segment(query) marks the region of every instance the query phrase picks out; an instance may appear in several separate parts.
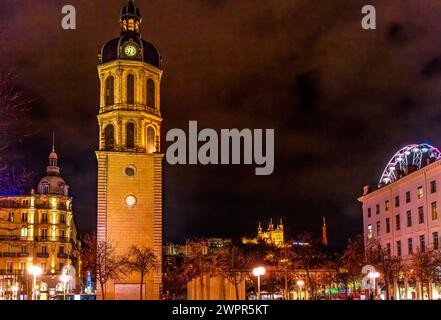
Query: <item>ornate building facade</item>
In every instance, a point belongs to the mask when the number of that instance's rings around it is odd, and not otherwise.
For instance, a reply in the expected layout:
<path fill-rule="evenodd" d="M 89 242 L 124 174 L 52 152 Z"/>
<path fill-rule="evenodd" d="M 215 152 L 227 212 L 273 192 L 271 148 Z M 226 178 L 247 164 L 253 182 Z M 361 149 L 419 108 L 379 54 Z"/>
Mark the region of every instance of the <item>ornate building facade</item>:
<path fill-rule="evenodd" d="M 36 193 L 33 189 L 29 195 L 11 196 L 0 197 L 0 299 L 16 299 L 25 295 L 29 297 L 32 290 L 27 269 L 31 264 L 41 267 L 43 274 L 38 277 L 39 299 L 48 299 L 53 295 L 63 293 L 63 286 L 60 282 L 59 276 L 67 269 L 71 270 L 71 266 L 75 266 L 77 271 L 76 277 L 71 277 L 68 290 L 76 287 L 76 279 L 80 279 L 79 267 L 77 233 L 72 210 L 72 199 L 68 194 L 69 187 L 60 175 L 60 171 L 57 154 L 53 148 L 49 156 L 49 164 L 46 175 L 40 180 Z"/>
<path fill-rule="evenodd" d="M 396 153 L 386 167 L 377 188 L 365 185 L 362 196 L 358 198 L 362 205 L 363 225 L 366 247 L 371 243 L 377 243 L 386 250 L 389 255 L 402 258 L 404 264 L 409 266 L 418 251 L 432 250 L 440 250 L 441 218 L 438 213 L 438 205 L 441 201 L 441 194 L 439 187 L 441 180 L 441 152 L 436 148 L 426 144 L 418 145 L 414 144 L 404 147 Z M 431 283 L 423 283 L 410 271 L 401 275 L 399 279 L 394 282 L 391 294 L 396 300 L 417 299 L 439 299 L 441 295 L 441 286 Z"/>
<path fill-rule="evenodd" d="M 160 99 L 160 85 L 162 76 L 161 59 L 157 49 L 150 43 L 142 39 L 140 34 L 141 22 L 141 13 L 132 0 L 121 10 L 120 21 L 121 32 L 119 37 L 109 41 L 103 46 L 99 57 L 98 74 L 100 81 L 100 103 L 98 119 L 99 129 L 99 149 L 96 153 L 98 164 L 98 196 L 97 231 L 98 241 L 110 241 L 116 248 L 116 254 L 126 256 L 132 246 L 152 248 L 158 261 L 158 268 L 147 276 L 143 285 L 146 299 L 158 299 L 161 286 L 162 226 L 162 163 L 164 155 L 160 151 L 161 118 Z M 139 274 L 133 273 L 106 285 L 106 299 L 139 299 Z"/>

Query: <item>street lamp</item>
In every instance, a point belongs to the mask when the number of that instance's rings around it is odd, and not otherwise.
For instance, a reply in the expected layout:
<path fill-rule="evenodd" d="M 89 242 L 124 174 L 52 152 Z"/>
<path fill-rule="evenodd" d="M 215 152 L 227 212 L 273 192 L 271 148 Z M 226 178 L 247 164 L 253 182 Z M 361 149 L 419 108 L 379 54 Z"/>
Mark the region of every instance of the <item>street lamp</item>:
<path fill-rule="evenodd" d="M 303 280 L 299 280 L 297 282 L 297 286 L 299 287 L 300 295 L 302 292 L 302 288 L 304 285 L 305 284 Z"/>
<path fill-rule="evenodd" d="M 15 283 L 11 288 L 11 289 L 13 293 L 13 300 L 18 300 L 18 295 L 17 295 L 19 288 L 17 283 Z"/>
<path fill-rule="evenodd" d="M 36 300 L 36 279 L 38 275 L 39 277 L 42 273 L 43 272 L 41 267 L 33 265 L 30 265 L 27 270 L 29 274 L 33 276 L 33 285 L 32 290 L 33 294 L 32 296 L 32 300 Z"/>
<path fill-rule="evenodd" d="M 374 301 L 377 293 L 376 286 L 376 279 L 380 277 L 380 276 L 379 272 L 370 272 L 368 275 L 371 280 L 372 278 L 373 283 L 374 299 Z"/>
<path fill-rule="evenodd" d="M 63 273 L 60 277 L 60 281 L 64 282 L 63 283 L 63 300 L 66 300 L 66 284 L 70 279 L 70 277 L 68 275 L 64 274 Z"/>
<path fill-rule="evenodd" d="M 264 275 L 266 271 L 264 267 L 261 266 L 253 269 L 253 275 L 257 277 L 258 281 L 258 291 L 257 295 L 259 301 L 260 299 L 260 277 Z"/>

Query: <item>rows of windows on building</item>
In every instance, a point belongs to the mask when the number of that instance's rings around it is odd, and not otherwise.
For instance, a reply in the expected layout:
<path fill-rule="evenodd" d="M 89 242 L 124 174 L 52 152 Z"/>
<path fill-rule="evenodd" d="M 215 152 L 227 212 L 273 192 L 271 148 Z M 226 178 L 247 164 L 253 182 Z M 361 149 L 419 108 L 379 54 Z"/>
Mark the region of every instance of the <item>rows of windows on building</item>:
<path fill-rule="evenodd" d="M 136 124 L 133 122 L 128 122 L 125 127 L 125 134 L 126 138 L 125 142 L 125 146 L 127 150 L 136 149 Z M 115 149 L 115 128 L 113 124 L 108 124 L 104 130 L 105 143 L 105 147 L 104 147 L 106 151 L 110 151 Z M 151 126 L 147 126 L 146 133 L 147 148 L 147 152 L 152 153 L 156 150 L 156 134 L 155 129 Z"/>
<path fill-rule="evenodd" d="M 105 106 L 110 106 L 115 104 L 115 78 L 112 76 L 108 76 L 105 81 Z M 156 96 L 155 98 L 156 90 L 154 81 L 149 77 L 146 82 L 146 90 L 145 88 L 146 96 L 146 103 L 147 107 L 152 108 L 156 108 Z M 127 104 L 135 104 L 135 86 L 136 88 L 135 79 L 135 75 L 129 74 L 126 78 L 126 100 Z"/>
<path fill-rule="evenodd" d="M 383 231 L 387 234 L 391 233 L 392 226 L 398 231 L 402 230 L 401 214 L 397 213 L 394 217 L 394 227 L 390 217 L 384 219 L 385 225 L 385 230 L 382 230 L 381 220 L 376 220 L 375 229 L 376 236 L 381 236 Z M 411 228 L 416 223 L 421 224 L 425 224 L 425 217 L 424 206 L 419 206 L 416 213 L 416 218 L 411 210 L 406 210 L 405 215 L 405 224 L 407 228 Z M 438 219 L 437 202 L 433 201 L 430 205 L 431 215 L 432 222 L 433 221 Z M 439 249 L 439 232 L 432 232 L 432 240 L 431 244 L 434 249 Z M 426 249 L 426 235 L 419 235 L 419 247 L 422 252 Z M 412 254 L 415 248 L 414 247 L 413 238 L 407 238 L 407 254 Z M 423 186 L 419 186 L 416 191 L 416 195 L 417 199 L 422 199 L 424 195 L 424 191 Z M 397 256 L 403 256 L 401 239 L 396 242 L 397 252 Z M 430 182 L 430 193 L 433 194 L 437 192 L 437 185 L 435 180 Z M 372 224 L 368 224 L 368 238 L 370 239 L 374 237 L 374 232 Z M 390 212 L 391 208 L 389 199 L 384 202 L 384 213 Z M 408 205 L 412 200 L 411 191 L 407 191 L 405 195 L 405 201 Z M 400 198 L 397 194 L 394 198 L 394 208 L 400 208 Z M 375 215 L 381 216 L 381 208 L 380 204 L 375 204 Z M 368 218 L 372 218 L 372 208 L 367 208 L 367 214 Z M 388 254 L 391 254 L 391 244 L 387 242 L 386 247 Z"/>
<path fill-rule="evenodd" d="M 10 276 L 23 274 L 31 262 L 40 266 L 44 274 L 53 274 L 58 271 L 62 271 L 65 265 L 76 258 L 77 251 L 76 232 L 72 211 L 72 199 L 68 195 L 68 186 L 60 174 L 60 169 L 57 164 L 58 158 L 53 145 L 49 158 L 49 165 L 46 169 L 47 175 L 41 178 L 36 191 L 32 189 L 30 195 L 10 196 L 0 196 L 0 219 L 2 223 L 0 230 L 0 275 Z"/>
<path fill-rule="evenodd" d="M 105 81 L 105 97 L 104 101 L 106 108 L 115 104 L 115 80 L 114 76 L 108 76 Z M 155 109 L 156 107 L 156 88 L 154 80 L 149 77 L 146 81 L 145 91 L 146 95 L 146 99 L 145 103 L 148 108 Z M 136 149 L 136 124 L 133 122 L 128 122 L 125 126 L 125 146 L 128 150 L 132 149 Z M 126 78 L 126 100 L 127 104 L 136 104 L 135 97 L 135 92 L 136 82 L 134 74 L 129 74 Z M 105 126 L 104 132 L 105 144 L 104 148 L 107 152 L 115 149 L 115 128 L 113 124 L 109 124 Z M 147 126 L 146 132 L 147 152 L 152 154 L 156 149 L 156 130 L 151 126 Z"/>

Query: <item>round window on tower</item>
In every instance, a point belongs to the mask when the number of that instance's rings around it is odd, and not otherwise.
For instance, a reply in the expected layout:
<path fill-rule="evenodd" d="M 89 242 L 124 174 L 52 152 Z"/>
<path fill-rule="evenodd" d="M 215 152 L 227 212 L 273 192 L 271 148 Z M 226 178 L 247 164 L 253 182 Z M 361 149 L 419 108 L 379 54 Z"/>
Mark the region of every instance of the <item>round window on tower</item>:
<path fill-rule="evenodd" d="M 132 166 L 128 166 L 127 168 L 126 166 L 124 173 L 125 171 L 126 176 L 131 177 L 135 175 L 136 173 L 136 168 Z"/>
<path fill-rule="evenodd" d="M 134 207 L 136 205 L 137 201 L 136 197 L 132 195 L 127 195 L 129 196 L 126 196 L 125 200 L 125 204 L 129 207 Z"/>

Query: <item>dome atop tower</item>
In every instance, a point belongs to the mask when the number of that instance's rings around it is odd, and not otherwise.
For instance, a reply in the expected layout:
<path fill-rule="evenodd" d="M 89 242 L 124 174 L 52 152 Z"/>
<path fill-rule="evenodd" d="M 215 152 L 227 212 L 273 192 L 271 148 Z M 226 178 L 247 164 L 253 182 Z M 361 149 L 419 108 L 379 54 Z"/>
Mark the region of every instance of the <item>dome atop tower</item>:
<path fill-rule="evenodd" d="M 161 68 L 161 57 L 156 47 L 149 42 L 142 39 L 140 33 L 142 19 L 140 11 L 135 5 L 134 0 L 129 0 L 128 4 L 122 8 L 120 18 L 121 33 L 119 37 L 106 42 L 103 46 L 100 53 L 100 64 L 102 64 L 119 59 L 141 61 L 145 62 L 157 68 Z"/>
<path fill-rule="evenodd" d="M 129 0 L 129 3 L 121 9 L 121 17 L 128 15 L 134 16 L 139 18 L 140 19 L 141 19 L 141 15 L 140 11 L 136 6 L 133 0 Z"/>

